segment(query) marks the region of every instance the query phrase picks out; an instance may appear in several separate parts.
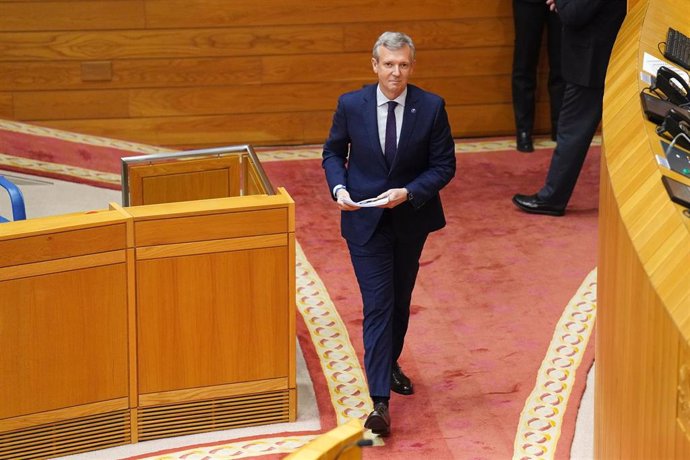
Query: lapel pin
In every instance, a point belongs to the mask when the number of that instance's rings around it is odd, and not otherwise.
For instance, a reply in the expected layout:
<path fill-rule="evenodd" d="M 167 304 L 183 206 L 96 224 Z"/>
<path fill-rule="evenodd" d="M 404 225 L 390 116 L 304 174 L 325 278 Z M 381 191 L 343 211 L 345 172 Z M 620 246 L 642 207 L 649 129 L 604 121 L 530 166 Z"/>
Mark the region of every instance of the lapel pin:
<path fill-rule="evenodd" d="M 411 113 L 414 113 L 412 114 L 416 113 L 416 108 L 412 108 L 411 111 Z"/>

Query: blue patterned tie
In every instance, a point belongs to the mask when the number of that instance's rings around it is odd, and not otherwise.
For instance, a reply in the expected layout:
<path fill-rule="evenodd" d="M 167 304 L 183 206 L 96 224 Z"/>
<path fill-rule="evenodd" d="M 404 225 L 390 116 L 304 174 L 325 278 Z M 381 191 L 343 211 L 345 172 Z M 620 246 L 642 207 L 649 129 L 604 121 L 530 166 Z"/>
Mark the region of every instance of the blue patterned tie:
<path fill-rule="evenodd" d="M 391 168 L 392 165 L 397 152 L 397 133 L 395 113 L 395 109 L 398 103 L 394 101 L 388 101 L 388 112 L 386 126 L 384 149 L 384 153 L 388 167 Z"/>

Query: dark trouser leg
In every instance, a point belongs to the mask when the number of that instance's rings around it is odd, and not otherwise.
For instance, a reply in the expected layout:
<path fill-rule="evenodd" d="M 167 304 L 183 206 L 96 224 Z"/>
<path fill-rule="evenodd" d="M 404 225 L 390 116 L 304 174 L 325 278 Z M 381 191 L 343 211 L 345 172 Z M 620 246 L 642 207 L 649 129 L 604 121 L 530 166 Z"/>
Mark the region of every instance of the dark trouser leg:
<path fill-rule="evenodd" d="M 541 42 L 547 11 L 545 4 L 513 0 L 513 8 L 515 35 L 512 75 L 512 95 L 516 129 L 517 132 L 526 132 L 531 134 L 533 129 L 535 113 L 535 96 L 537 80 L 537 67 Z"/>
<path fill-rule="evenodd" d="M 363 306 L 363 320 L 364 364 L 371 396 L 386 397 L 390 396 L 390 380 L 392 357 L 392 341 L 394 300 L 394 254 L 395 238 L 390 219 L 384 218 L 371 239 L 364 245 L 360 246 L 347 242 L 351 258 L 362 296 Z"/>
<path fill-rule="evenodd" d="M 565 82 L 562 77 L 561 62 L 561 32 L 562 26 L 558 13 L 550 12 L 547 18 L 547 47 L 549 59 L 549 71 L 548 84 L 552 132 L 556 132 L 559 115 L 562 105 Z"/>
<path fill-rule="evenodd" d="M 363 304 L 363 337 L 365 352 L 364 363 L 371 397 L 386 397 L 390 396 L 390 384 L 391 366 L 399 357 L 403 347 L 409 320 L 411 297 L 419 267 L 419 260 L 427 235 L 412 237 L 398 237 L 394 231 L 390 214 L 387 210 L 372 238 L 364 245 L 360 246 L 347 242 L 351 258 L 362 296 Z"/>
<path fill-rule="evenodd" d="M 423 235 L 424 236 L 413 239 L 398 239 L 396 242 L 395 269 L 395 308 L 393 318 L 393 339 L 392 362 L 396 362 L 401 355 L 409 322 L 411 297 L 415 284 L 419 268 L 419 261 L 427 236 Z"/>
<path fill-rule="evenodd" d="M 553 153 L 545 184 L 537 194 L 539 199 L 555 206 L 566 206 L 572 194 L 591 142 L 601 119 L 603 98 L 603 88 L 587 88 L 567 82 L 564 97 L 563 104 L 559 119 L 557 145 Z"/>

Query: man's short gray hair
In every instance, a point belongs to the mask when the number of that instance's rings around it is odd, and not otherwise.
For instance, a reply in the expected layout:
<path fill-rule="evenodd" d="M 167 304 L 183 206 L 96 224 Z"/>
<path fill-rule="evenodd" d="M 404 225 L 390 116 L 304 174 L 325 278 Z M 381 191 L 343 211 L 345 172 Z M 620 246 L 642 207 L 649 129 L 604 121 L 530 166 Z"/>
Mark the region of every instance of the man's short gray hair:
<path fill-rule="evenodd" d="M 379 58 L 378 47 L 383 46 L 392 51 L 398 50 L 406 45 L 410 47 L 412 61 L 415 57 L 415 47 L 411 37 L 401 32 L 394 32 L 386 31 L 379 36 L 373 47 L 372 55 L 377 62 Z"/>

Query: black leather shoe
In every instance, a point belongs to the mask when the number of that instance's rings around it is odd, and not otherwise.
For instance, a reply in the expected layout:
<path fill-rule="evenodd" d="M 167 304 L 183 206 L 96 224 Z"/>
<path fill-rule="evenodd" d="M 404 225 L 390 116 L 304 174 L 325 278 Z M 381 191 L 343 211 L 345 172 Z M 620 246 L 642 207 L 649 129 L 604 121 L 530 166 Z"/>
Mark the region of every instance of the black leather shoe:
<path fill-rule="evenodd" d="M 533 152 L 534 150 L 533 143 L 531 135 L 528 132 L 522 131 L 518 132 L 516 140 L 516 147 L 518 151 L 523 152 Z"/>
<path fill-rule="evenodd" d="M 515 194 L 512 199 L 513 203 L 520 209 L 525 212 L 535 214 L 540 214 L 554 216 L 563 216 L 565 213 L 565 207 L 555 206 L 539 199 L 536 194 L 530 195 Z"/>
<path fill-rule="evenodd" d="M 390 435 L 391 420 L 388 408 L 384 403 L 379 403 L 375 405 L 374 410 L 370 413 L 365 422 L 364 427 L 371 430 L 375 434 L 385 437 Z"/>
<path fill-rule="evenodd" d="M 410 379 L 405 375 L 400 367 L 397 362 L 392 365 L 391 380 L 391 391 L 403 395 L 410 395 L 414 393 L 413 385 Z"/>

